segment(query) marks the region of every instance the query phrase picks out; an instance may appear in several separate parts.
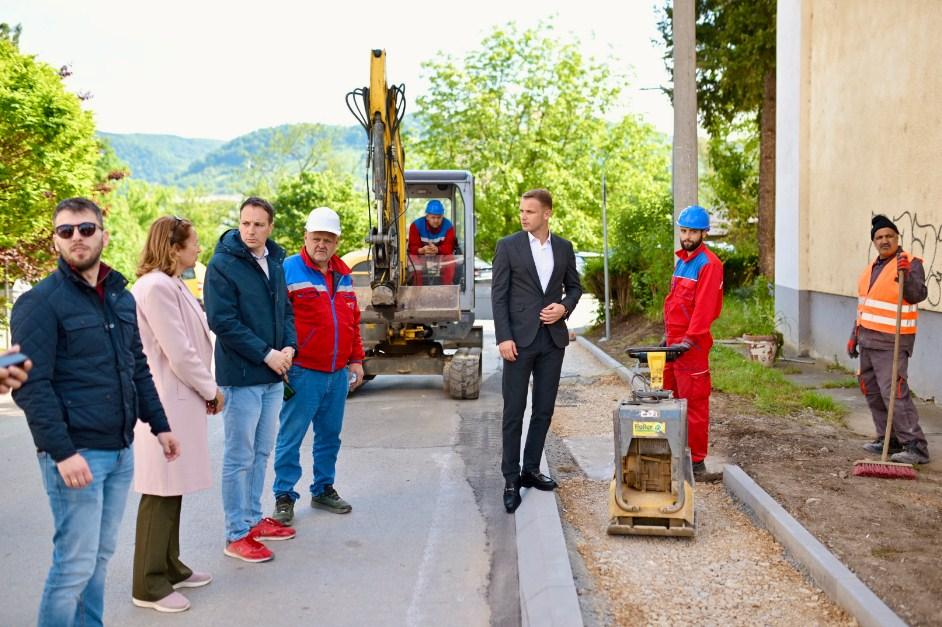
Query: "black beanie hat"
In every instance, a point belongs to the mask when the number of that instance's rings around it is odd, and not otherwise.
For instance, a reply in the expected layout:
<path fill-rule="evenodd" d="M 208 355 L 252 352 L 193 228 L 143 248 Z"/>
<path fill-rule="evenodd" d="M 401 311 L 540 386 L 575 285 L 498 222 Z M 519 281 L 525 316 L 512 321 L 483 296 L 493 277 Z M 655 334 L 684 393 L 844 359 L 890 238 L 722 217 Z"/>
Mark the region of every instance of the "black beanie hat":
<path fill-rule="evenodd" d="M 882 228 L 892 228 L 898 235 L 899 231 L 897 227 L 887 216 L 880 214 L 873 216 L 871 221 L 872 225 L 871 232 L 871 242 L 874 238 L 876 231 Z"/>

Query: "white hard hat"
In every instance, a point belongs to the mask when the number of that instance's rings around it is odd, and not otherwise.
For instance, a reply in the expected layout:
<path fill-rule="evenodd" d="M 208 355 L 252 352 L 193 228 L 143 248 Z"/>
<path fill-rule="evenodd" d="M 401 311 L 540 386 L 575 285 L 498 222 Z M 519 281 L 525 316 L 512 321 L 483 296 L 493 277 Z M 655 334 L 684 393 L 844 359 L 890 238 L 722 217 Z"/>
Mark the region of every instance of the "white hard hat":
<path fill-rule="evenodd" d="M 305 230 L 308 232 L 329 232 L 339 236 L 341 233 L 341 228 L 340 219 L 337 213 L 333 210 L 327 207 L 318 207 L 311 211 L 306 221 Z"/>

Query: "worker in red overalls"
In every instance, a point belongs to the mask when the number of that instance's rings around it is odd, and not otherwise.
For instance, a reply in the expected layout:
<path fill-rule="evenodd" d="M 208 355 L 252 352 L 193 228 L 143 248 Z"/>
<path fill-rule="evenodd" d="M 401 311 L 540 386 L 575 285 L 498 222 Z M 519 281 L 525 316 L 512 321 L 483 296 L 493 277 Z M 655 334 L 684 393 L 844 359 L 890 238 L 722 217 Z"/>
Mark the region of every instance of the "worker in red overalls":
<path fill-rule="evenodd" d="M 689 348 L 674 361 L 666 364 L 664 375 L 664 387 L 673 391 L 675 398 L 687 399 L 688 441 L 695 475 L 703 475 L 706 470 L 704 461 L 708 450 L 710 378 L 709 353 L 713 343 L 710 326 L 719 315 L 722 307 L 723 265 L 716 255 L 705 246 L 705 237 L 710 227 L 709 215 L 704 208 L 693 204 L 682 211 L 677 220 L 682 248 L 675 253 L 679 259 L 672 278 L 671 288 L 664 304 L 665 340 L 667 345 L 683 344 Z"/>

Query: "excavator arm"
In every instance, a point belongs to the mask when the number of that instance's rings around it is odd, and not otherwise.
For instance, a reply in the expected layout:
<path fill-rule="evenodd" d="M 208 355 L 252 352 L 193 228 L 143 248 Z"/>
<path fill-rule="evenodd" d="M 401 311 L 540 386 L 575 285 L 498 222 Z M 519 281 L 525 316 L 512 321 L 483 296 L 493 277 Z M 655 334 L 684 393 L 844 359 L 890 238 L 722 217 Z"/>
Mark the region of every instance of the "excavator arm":
<path fill-rule="evenodd" d="M 347 97 L 347 104 L 366 131 L 369 139 L 368 156 L 368 171 L 372 178 L 370 186 L 373 196 L 373 211 L 376 221 L 367 238 L 373 259 L 371 282 L 373 307 L 395 306 L 400 286 L 405 284 L 407 276 L 407 238 L 404 152 L 400 137 L 400 127 L 405 111 L 404 85 L 388 86 L 386 76 L 386 52 L 375 48 L 370 54 L 370 86 L 351 91 Z"/>

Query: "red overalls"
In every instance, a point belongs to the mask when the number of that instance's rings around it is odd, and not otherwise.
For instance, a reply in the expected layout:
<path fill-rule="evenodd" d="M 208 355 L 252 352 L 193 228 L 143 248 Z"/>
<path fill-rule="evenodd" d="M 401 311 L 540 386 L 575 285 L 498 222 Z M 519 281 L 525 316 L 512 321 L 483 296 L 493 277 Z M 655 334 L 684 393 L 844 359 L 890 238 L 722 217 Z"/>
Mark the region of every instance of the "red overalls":
<path fill-rule="evenodd" d="M 675 268 L 670 291 L 664 303 L 665 334 L 668 346 L 685 341 L 692 347 L 675 361 L 666 364 L 664 375 L 664 388 L 673 390 L 675 397 L 687 399 L 688 423 L 688 442 L 693 463 L 701 461 L 707 456 L 709 424 L 709 398 L 711 387 L 709 364 L 709 353 L 713 343 L 710 326 L 720 313 L 722 305 L 723 267 L 721 261 L 702 243 L 698 248 L 689 253 L 682 249 L 675 252 L 679 260 Z"/>

